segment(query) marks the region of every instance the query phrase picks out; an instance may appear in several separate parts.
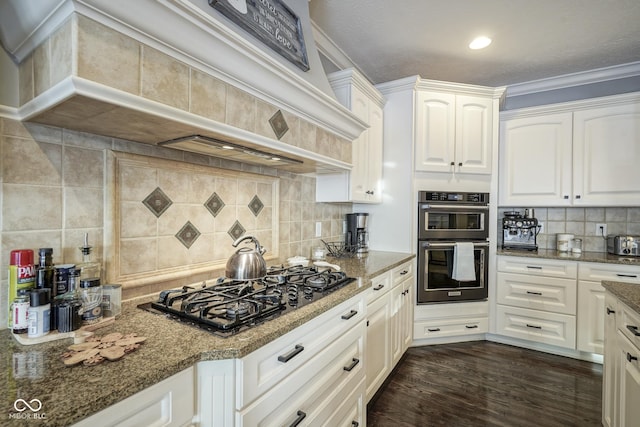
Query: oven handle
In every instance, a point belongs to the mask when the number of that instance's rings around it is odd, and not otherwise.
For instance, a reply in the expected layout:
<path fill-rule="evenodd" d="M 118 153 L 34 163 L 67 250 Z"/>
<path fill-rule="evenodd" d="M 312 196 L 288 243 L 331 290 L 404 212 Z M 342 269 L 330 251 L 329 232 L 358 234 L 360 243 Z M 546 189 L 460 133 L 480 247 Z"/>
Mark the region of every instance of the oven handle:
<path fill-rule="evenodd" d="M 423 248 L 431 248 L 448 247 L 454 247 L 456 242 L 432 242 L 424 241 L 420 243 Z M 475 247 L 487 247 L 489 246 L 489 242 L 471 242 L 473 243 Z"/>
<path fill-rule="evenodd" d="M 451 209 L 458 210 L 489 210 L 489 205 L 441 205 L 425 204 L 421 204 L 420 207 L 422 209 L 444 209 L 453 210 Z"/>

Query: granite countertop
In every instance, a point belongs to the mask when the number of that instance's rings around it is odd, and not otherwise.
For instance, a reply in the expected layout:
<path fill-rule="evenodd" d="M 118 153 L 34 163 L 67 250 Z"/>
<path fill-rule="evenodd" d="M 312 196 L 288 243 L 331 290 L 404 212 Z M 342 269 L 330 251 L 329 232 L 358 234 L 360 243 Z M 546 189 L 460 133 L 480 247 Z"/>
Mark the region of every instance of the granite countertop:
<path fill-rule="evenodd" d="M 554 249 L 538 249 L 537 251 L 517 250 L 507 250 L 498 248 L 497 255 L 539 258 L 577 261 L 586 262 L 609 263 L 614 264 L 633 265 L 640 266 L 640 257 L 635 257 L 615 255 L 609 254 L 605 252 L 597 252 L 583 251 L 582 253 L 560 252 Z"/>
<path fill-rule="evenodd" d="M 348 276 L 358 278 L 354 282 L 313 303 L 231 337 L 222 338 L 198 329 L 140 309 L 136 305 L 156 299 L 156 294 L 124 302 L 121 314 L 115 322 L 96 331 L 96 335 L 101 336 L 111 332 L 134 333 L 148 338 L 139 349 L 114 362 L 107 361 L 94 366 L 78 365 L 66 368 L 60 356 L 73 343 L 71 338 L 33 345 L 20 345 L 8 330 L 0 331 L 0 345 L 4 369 L 0 375 L 5 391 L 2 395 L 4 412 L 0 416 L 11 425 L 24 425 L 26 419 L 15 419 L 19 413 L 13 407 L 17 398 L 28 402 L 35 398 L 42 402 L 42 408 L 38 413 L 46 415 L 46 425 L 70 425 L 167 378 L 201 361 L 240 358 L 250 353 L 368 288 L 371 278 L 390 270 L 414 258 L 412 254 L 374 251 L 361 258 L 327 258 L 328 262 L 339 265 Z"/>
<path fill-rule="evenodd" d="M 640 314 L 640 284 L 635 284 L 622 282 L 606 281 L 602 282 L 603 287 L 617 297 L 618 299 L 636 312 Z"/>

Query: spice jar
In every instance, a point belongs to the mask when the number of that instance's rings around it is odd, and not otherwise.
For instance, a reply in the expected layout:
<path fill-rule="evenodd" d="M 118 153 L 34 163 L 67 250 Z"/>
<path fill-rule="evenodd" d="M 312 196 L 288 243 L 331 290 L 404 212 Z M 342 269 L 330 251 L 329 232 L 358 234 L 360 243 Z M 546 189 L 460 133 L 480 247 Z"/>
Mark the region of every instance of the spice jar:
<path fill-rule="evenodd" d="M 50 330 L 50 290 L 45 288 L 46 289 L 33 289 L 30 293 L 30 305 L 28 311 L 28 320 L 29 324 L 28 329 L 28 338 L 36 338 L 48 334 Z"/>
<path fill-rule="evenodd" d="M 82 302 L 82 318 L 83 324 L 91 324 L 99 322 L 102 318 L 102 299 L 103 295 L 102 287 L 100 284 L 100 279 L 96 277 L 97 278 L 82 279 L 80 282 L 80 294 Z"/>
<path fill-rule="evenodd" d="M 29 323 L 28 318 L 28 312 L 30 304 L 29 299 L 29 293 L 30 289 L 18 289 L 17 295 L 12 304 L 12 332 L 15 334 L 24 334 L 28 332 Z"/>

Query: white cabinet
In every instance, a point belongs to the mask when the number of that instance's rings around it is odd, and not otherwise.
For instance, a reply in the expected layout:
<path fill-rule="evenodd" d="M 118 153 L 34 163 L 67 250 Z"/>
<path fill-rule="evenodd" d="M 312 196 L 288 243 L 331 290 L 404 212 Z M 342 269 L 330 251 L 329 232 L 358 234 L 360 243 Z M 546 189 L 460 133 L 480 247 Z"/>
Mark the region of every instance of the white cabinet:
<path fill-rule="evenodd" d="M 448 342 L 456 342 L 463 338 L 468 340 L 475 339 L 484 339 L 484 334 L 488 333 L 488 302 L 484 301 L 471 302 L 440 304 L 426 304 L 414 306 L 414 341 L 419 344 L 434 344 Z"/>
<path fill-rule="evenodd" d="M 336 202 L 349 201 L 363 203 L 379 203 L 381 199 L 381 191 L 383 144 L 383 112 L 384 100 L 381 94 L 361 75 L 352 69 L 335 72 L 329 76 L 329 81 L 338 100 L 353 112 L 357 118 L 368 124 L 368 128 L 356 139 L 352 143 L 352 168 L 349 173 L 327 174 L 318 174 L 316 182 L 316 200 L 323 202 Z"/>
<path fill-rule="evenodd" d="M 416 94 L 415 141 L 415 171 L 433 172 L 491 174 L 491 157 L 493 141 L 493 121 L 494 103 L 492 97 L 475 96 L 458 94 L 445 91 L 434 91 L 418 90 Z"/>
<path fill-rule="evenodd" d="M 500 134 L 499 203 L 503 206 L 633 206 L 640 204 L 640 148 L 637 143 L 640 132 L 640 97 L 637 93 L 507 112 L 501 116 Z"/>
<path fill-rule="evenodd" d="M 413 264 L 405 264 L 391 271 L 392 279 L 394 286 L 391 292 L 392 309 L 391 318 L 391 352 L 392 366 L 396 365 L 411 343 L 413 334 L 413 295 L 414 283 Z"/>
<path fill-rule="evenodd" d="M 618 300 L 611 294 L 605 291 L 605 305 L 602 316 L 605 318 L 605 330 L 604 334 L 605 338 L 603 352 L 603 379 L 602 402 L 602 422 L 604 427 L 613 427 L 617 425 L 618 399 L 617 382 L 617 378 L 619 374 L 618 361 L 618 356 L 616 342 L 616 318 L 618 315 Z"/>
<path fill-rule="evenodd" d="M 496 326 L 497 333 L 509 337 L 572 349 L 576 349 L 576 339 L 577 263 L 553 260 L 499 256 L 498 261 L 497 287 Z"/>
<path fill-rule="evenodd" d="M 124 427 L 129 426 L 188 426 L 192 425 L 196 409 L 194 368 L 188 368 L 130 397 L 75 424 L 74 427 L 89 427 L 112 426 Z"/>

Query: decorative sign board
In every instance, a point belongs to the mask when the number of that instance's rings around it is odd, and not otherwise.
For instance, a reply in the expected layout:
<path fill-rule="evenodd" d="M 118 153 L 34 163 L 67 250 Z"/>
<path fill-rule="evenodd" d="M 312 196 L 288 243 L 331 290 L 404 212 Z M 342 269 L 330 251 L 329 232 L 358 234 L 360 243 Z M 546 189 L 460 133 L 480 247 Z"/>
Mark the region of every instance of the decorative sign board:
<path fill-rule="evenodd" d="M 308 71 L 309 67 L 300 18 L 280 0 L 208 0 L 210 6 L 221 12 L 225 16 L 238 25 L 256 37 L 271 48 L 304 71 Z"/>

